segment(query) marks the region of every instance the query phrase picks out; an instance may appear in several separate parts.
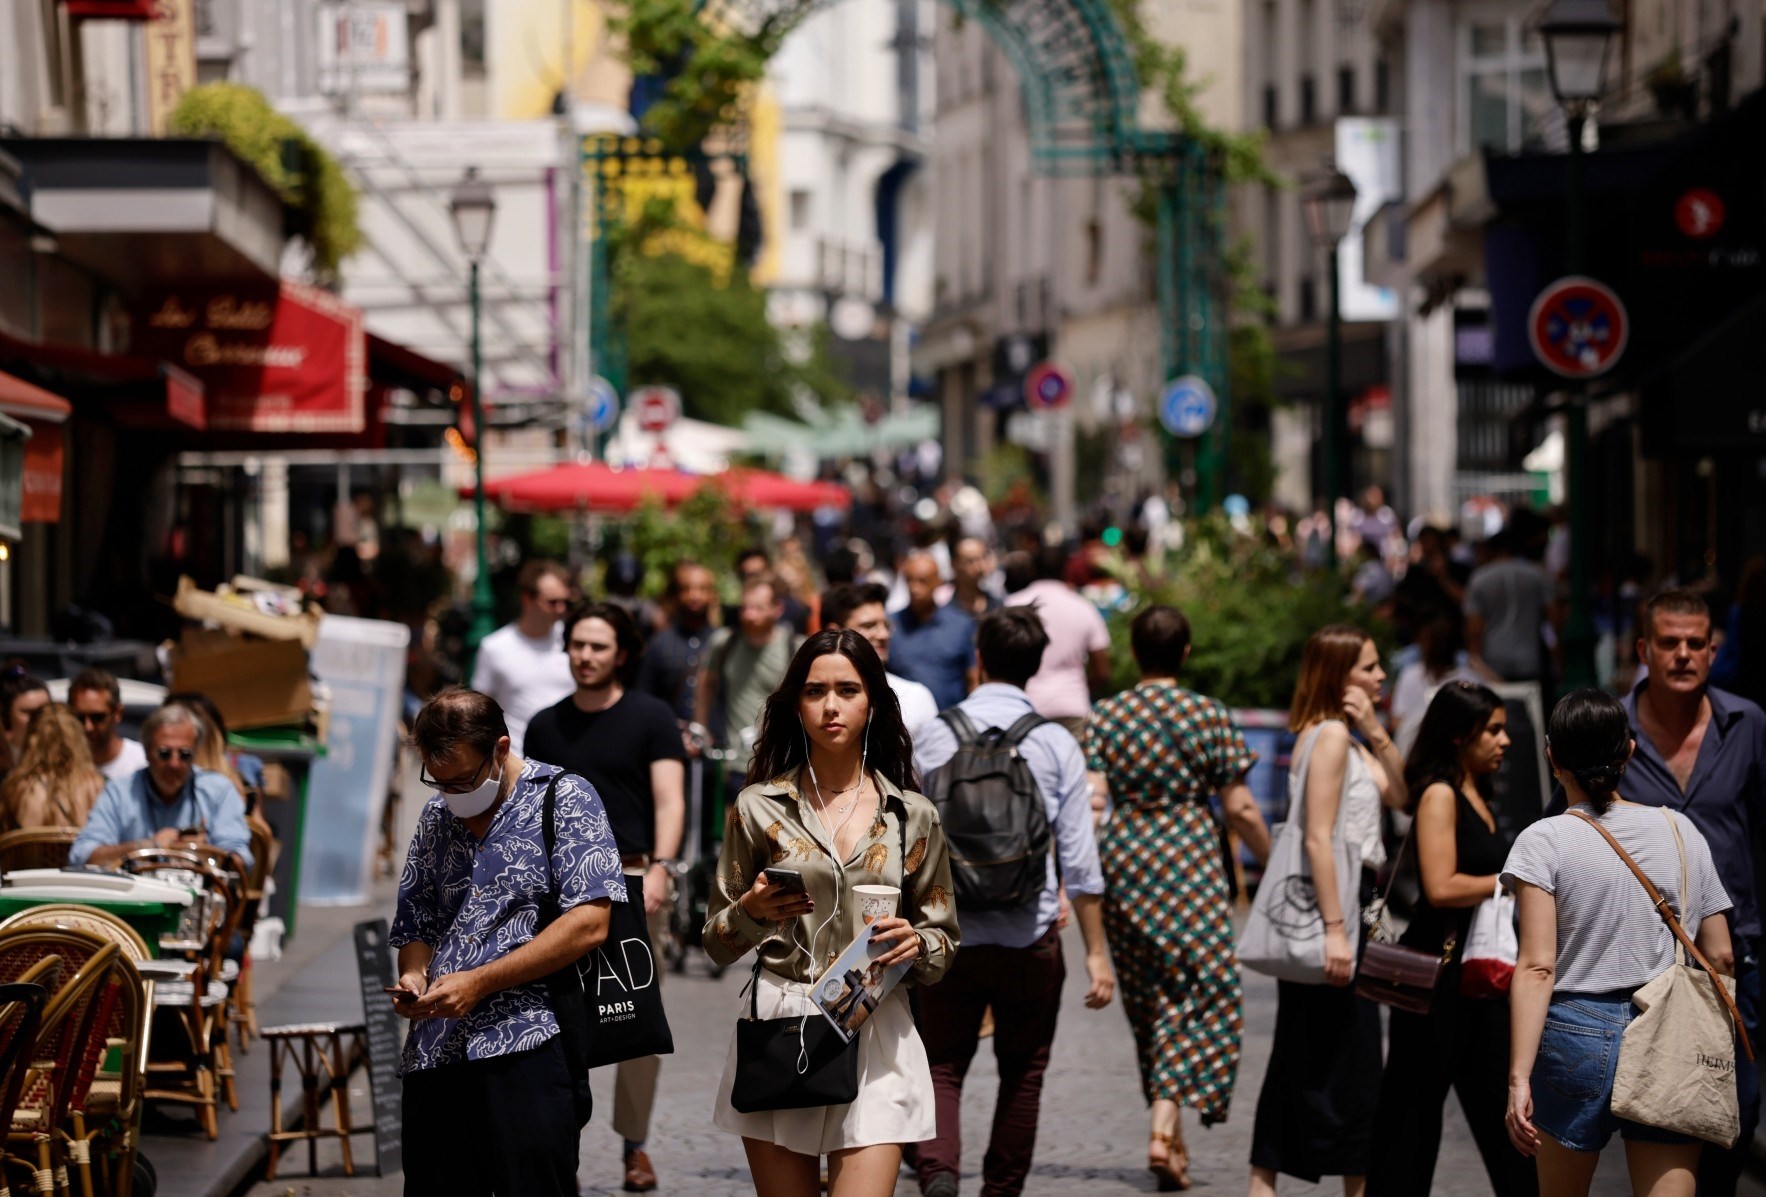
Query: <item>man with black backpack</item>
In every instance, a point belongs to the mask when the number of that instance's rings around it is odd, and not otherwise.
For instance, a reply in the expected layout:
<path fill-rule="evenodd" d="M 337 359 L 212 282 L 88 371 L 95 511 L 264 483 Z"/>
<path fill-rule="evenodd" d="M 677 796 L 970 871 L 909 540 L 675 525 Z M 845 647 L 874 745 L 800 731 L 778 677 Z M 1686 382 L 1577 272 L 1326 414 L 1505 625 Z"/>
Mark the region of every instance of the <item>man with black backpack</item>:
<path fill-rule="evenodd" d="M 915 761 L 949 842 L 956 906 L 964 936 L 963 949 L 939 985 L 921 989 L 919 1026 L 931 1066 L 937 1105 L 937 1137 L 918 1146 L 917 1169 L 925 1197 L 954 1197 L 959 1192 L 961 1087 L 978 1046 L 983 1014 L 991 1005 L 1000 1085 L 992 1136 L 983 1164 L 983 1197 L 1015 1197 L 1024 1189 L 1034 1151 L 1043 1077 L 1049 1060 L 1066 972 L 1059 935 L 1060 894 L 1064 884 L 1085 943 L 1089 1009 L 1108 1005 L 1116 986 L 1102 920 L 1103 880 L 1092 830 L 1090 795 L 1082 750 L 1067 730 L 1036 715 L 1023 686 L 1038 670 L 1049 639 L 1037 613 L 1029 607 L 1008 607 L 983 617 L 976 636 L 982 685 L 916 733 Z"/>

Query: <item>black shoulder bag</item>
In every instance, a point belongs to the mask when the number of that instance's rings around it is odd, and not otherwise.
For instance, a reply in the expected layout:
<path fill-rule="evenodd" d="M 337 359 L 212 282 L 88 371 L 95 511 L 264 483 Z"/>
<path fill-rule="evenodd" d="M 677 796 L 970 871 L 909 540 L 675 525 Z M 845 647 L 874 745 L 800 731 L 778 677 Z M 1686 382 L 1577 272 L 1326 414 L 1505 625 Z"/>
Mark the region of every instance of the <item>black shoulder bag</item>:
<path fill-rule="evenodd" d="M 648 934 L 641 877 L 624 876 L 628 901 L 610 903 L 609 929 L 603 944 L 544 979 L 569 1061 L 575 1074 L 631 1059 L 673 1053 L 674 1046 L 658 984 L 658 966 Z M 548 890 L 540 902 L 536 935 L 561 917 L 557 879 L 551 876 L 551 857 L 555 843 L 555 791 L 563 772 L 552 775 L 544 799 L 542 830 L 548 873 Z"/>
<path fill-rule="evenodd" d="M 758 990 L 762 965 L 758 955 L 749 984 L 750 1014 L 738 1020 L 736 1031 L 737 1062 L 730 1103 L 740 1113 L 845 1105 L 857 1099 L 859 1036 L 847 1041 L 813 1004 L 806 1014 L 762 1020 L 758 1014 Z M 897 817 L 901 851 L 898 866 L 898 889 L 907 897 L 905 805 Z"/>

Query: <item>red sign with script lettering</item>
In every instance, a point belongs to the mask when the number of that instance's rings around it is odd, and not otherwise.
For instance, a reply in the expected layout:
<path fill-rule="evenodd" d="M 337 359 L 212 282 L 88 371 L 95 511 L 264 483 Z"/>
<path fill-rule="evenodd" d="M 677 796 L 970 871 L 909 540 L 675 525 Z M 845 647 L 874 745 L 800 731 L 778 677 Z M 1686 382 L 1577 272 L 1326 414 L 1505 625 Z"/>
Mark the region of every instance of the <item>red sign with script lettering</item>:
<path fill-rule="evenodd" d="M 133 352 L 166 360 L 201 381 L 206 392 L 208 429 L 280 433 L 358 433 L 364 429 L 366 352 L 362 313 L 326 290 L 284 280 L 278 290 L 244 289 L 205 293 L 183 291 L 161 294 L 134 322 Z"/>

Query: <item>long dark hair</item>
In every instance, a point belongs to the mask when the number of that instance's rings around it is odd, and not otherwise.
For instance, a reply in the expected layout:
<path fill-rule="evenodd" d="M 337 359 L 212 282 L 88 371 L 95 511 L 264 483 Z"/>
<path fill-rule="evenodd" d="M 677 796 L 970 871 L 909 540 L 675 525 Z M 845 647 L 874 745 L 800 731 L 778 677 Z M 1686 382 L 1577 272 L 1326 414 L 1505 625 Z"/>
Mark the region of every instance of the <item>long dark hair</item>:
<path fill-rule="evenodd" d="M 1631 728 L 1624 706 L 1614 697 L 1594 688 L 1583 688 L 1565 696 L 1552 710 L 1548 724 L 1547 746 L 1555 767 L 1573 775 L 1597 814 L 1604 814 L 1612 803 L 1629 759 Z"/>
<path fill-rule="evenodd" d="M 1413 813 L 1426 787 L 1437 782 L 1445 782 L 1457 792 L 1467 779 L 1461 752 L 1469 741 L 1483 731 L 1493 714 L 1504 706 L 1500 697 L 1485 685 L 1460 680 L 1439 687 L 1423 716 L 1416 738 L 1405 761 L 1404 778 L 1410 796 L 1409 807 Z M 1492 796 L 1488 774 L 1473 779 L 1478 791 L 1487 800 Z"/>
<path fill-rule="evenodd" d="M 798 706 L 811 667 L 819 657 L 836 653 L 849 659 L 858 673 L 870 704 L 871 713 L 868 731 L 868 767 L 904 791 L 918 789 L 913 768 L 913 742 L 903 723 L 900 708 L 879 656 L 864 637 L 848 629 L 830 629 L 813 634 L 798 650 L 778 688 L 766 699 L 753 758 L 746 779 L 749 784 L 763 783 L 793 774 L 806 760 L 806 737 Z"/>

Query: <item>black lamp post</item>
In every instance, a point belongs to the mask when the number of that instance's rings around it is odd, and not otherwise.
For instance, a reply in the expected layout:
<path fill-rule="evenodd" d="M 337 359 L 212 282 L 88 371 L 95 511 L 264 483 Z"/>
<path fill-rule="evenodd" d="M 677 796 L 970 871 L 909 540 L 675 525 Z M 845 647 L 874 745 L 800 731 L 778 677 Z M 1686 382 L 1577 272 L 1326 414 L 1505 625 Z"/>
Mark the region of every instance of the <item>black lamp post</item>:
<path fill-rule="evenodd" d="M 489 572 L 487 545 L 483 452 L 487 441 L 482 400 L 482 363 L 480 265 L 489 243 L 496 205 L 493 189 L 478 177 L 476 167 L 469 167 L 451 195 L 450 211 L 458 242 L 469 263 L 468 285 L 470 317 L 471 399 L 474 434 L 474 494 L 476 550 L 477 558 L 472 605 L 473 616 L 468 635 L 468 677 L 479 645 L 494 629 L 494 609 Z"/>
<path fill-rule="evenodd" d="M 1339 267 L 1340 244 L 1350 231 L 1357 192 L 1353 181 L 1329 162 L 1306 183 L 1301 201 L 1308 231 L 1316 247 L 1327 252 L 1329 301 L 1327 333 L 1327 390 L 1324 429 L 1324 481 L 1331 531 L 1327 558 L 1334 567 L 1337 562 L 1337 500 L 1343 495 L 1346 484 L 1345 458 L 1348 448 L 1345 405 L 1341 381 L 1341 329 Z"/>
<path fill-rule="evenodd" d="M 1603 0 L 1553 0 L 1537 27 L 1547 51 L 1550 87 L 1564 114 L 1568 139 L 1565 186 L 1566 202 L 1565 274 L 1576 275 L 1585 272 L 1585 191 L 1583 137 L 1586 121 L 1604 93 L 1611 44 L 1622 27 Z M 1596 680 L 1589 549 L 1592 541 L 1587 388 L 1577 383 L 1570 391 L 1566 434 L 1566 487 L 1570 511 L 1570 605 L 1565 631 L 1565 686 L 1571 688 L 1594 685 Z"/>

